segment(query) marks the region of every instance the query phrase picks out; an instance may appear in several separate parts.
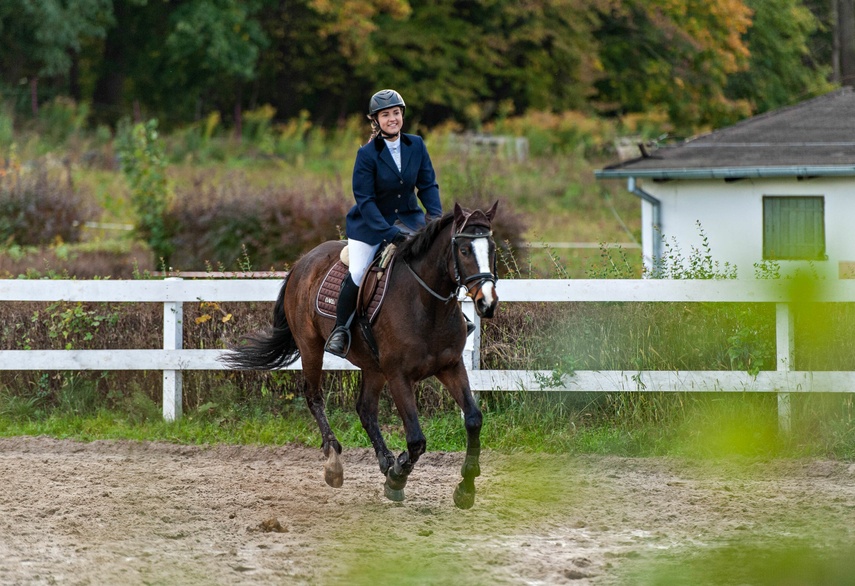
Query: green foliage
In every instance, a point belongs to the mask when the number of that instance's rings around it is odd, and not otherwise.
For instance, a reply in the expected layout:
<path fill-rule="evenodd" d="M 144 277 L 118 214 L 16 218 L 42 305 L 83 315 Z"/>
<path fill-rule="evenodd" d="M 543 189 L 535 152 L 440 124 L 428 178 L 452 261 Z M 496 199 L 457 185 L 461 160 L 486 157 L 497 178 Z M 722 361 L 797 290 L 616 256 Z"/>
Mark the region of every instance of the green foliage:
<path fill-rule="evenodd" d="M 72 64 L 72 56 L 81 50 L 82 40 L 87 37 L 104 37 L 107 28 L 112 22 L 112 2 L 108 0 L 77 0 L 73 3 L 60 0 L 41 0 L 37 2 L 22 0 L 5 0 L 0 7 L 0 42 L 4 48 L 0 58 L 3 69 L 21 76 L 50 76 L 67 73 Z"/>
<path fill-rule="evenodd" d="M 485 392 L 480 397 L 484 418 L 481 446 L 500 452 L 533 452 L 635 456 L 669 456 L 719 461 L 723 458 L 818 457 L 852 458 L 855 453 L 855 434 L 852 430 L 852 398 L 836 396 L 793 396 L 794 426 L 789 436 L 778 435 L 775 394 L 622 393 L 612 394 L 530 391 L 525 393 Z M 135 383 L 121 389 L 108 382 L 112 397 L 104 399 L 104 381 L 88 379 L 79 375 L 61 378 L 54 391 L 48 376 L 28 393 L 0 388 L 0 435 L 47 435 L 91 441 L 98 439 L 126 439 L 201 444 L 247 444 L 280 445 L 291 441 L 317 447 L 321 439 L 315 422 L 303 399 L 287 399 L 281 396 L 242 398 L 242 390 L 230 386 L 209 390 L 209 401 L 185 407 L 183 419 L 173 424 L 163 421 L 159 400 Z M 451 404 L 438 411 L 422 414 L 421 423 L 430 451 L 464 451 L 466 435 L 458 410 Z M 350 405 L 328 407 L 331 425 L 345 448 L 371 447 L 357 415 Z M 391 401 L 382 402 L 379 420 L 391 449 L 405 449 L 407 439 Z"/>
<path fill-rule="evenodd" d="M 47 307 L 43 312 L 36 312 L 32 319 L 39 322 L 51 338 L 62 342 L 64 349 L 69 350 L 75 348 L 89 347 L 88 342 L 92 341 L 103 323 L 107 327 L 115 326 L 118 320 L 118 314 L 114 311 L 101 312 L 85 307 L 81 301 L 73 304 L 65 302 L 55 302 Z"/>
<path fill-rule="evenodd" d="M 217 112 L 226 123 L 239 124 L 241 110 L 269 104 L 281 119 L 295 118 L 308 109 L 311 119 L 329 128 L 354 114 L 364 114 L 367 98 L 378 88 L 392 86 L 404 93 L 411 121 L 429 126 L 450 122 L 480 131 L 488 123 L 529 112 L 602 112 L 615 117 L 668 113 L 669 125 L 679 134 L 692 133 L 825 91 L 833 47 L 825 4 L 791 0 L 640 1 L 514 0 L 295 0 L 290 2 L 207 0 L 176 2 L 85 0 L 77 2 L 8 0 L 0 8 L 0 91 L 21 109 L 56 96 L 71 96 L 79 103 L 92 103 L 94 119 L 114 123 L 132 107 L 158 117 L 164 125 L 182 126 Z M 545 137 L 531 133 L 532 144 Z"/>
<path fill-rule="evenodd" d="M 731 100 L 724 93 L 728 77 L 747 68 L 749 51 L 742 38 L 751 24 L 751 11 L 744 3 L 732 0 L 717 0 L 710 2 L 697 2 L 681 0 L 674 2 L 625 0 L 615 4 L 608 4 L 609 11 L 602 16 L 603 23 L 596 33 L 605 75 L 596 83 L 599 100 L 627 112 L 642 112 L 661 108 L 668 111 L 669 117 L 680 133 L 690 133 L 700 127 L 721 125 L 722 121 L 744 116 L 751 113 L 747 103 Z"/>
<path fill-rule="evenodd" d="M 14 115 L 11 107 L 7 104 L 0 104 L 0 148 L 6 150 L 12 146 L 14 138 Z"/>
<path fill-rule="evenodd" d="M 726 261 L 723 265 L 713 258 L 709 241 L 699 220 L 696 224 L 701 241 L 700 247 L 691 246 L 688 257 L 684 257 L 679 245 L 673 237 L 670 242 L 662 235 L 663 250 L 661 258 L 655 260 L 652 266 L 645 271 L 645 276 L 652 278 L 679 279 L 735 279 L 737 275 L 737 268 Z"/>
<path fill-rule="evenodd" d="M 234 0 L 197 0 L 180 3 L 170 15 L 171 29 L 164 41 L 166 74 L 176 90 L 182 90 L 199 99 L 211 92 L 218 93 L 224 89 L 232 94 L 234 86 L 254 78 L 260 50 L 266 45 L 267 39 L 259 23 L 252 15 L 258 10 L 258 1 L 240 2 Z"/>
<path fill-rule="evenodd" d="M 156 264 L 168 264 L 174 249 L 171 239 L 173 229 L 168 222 L 168 214 L 173 197 L 172 190 L 166 172 L 166 162 L 163 144 L 158 140 L 157 120 L 151 120 L 146 123 L 130 125 L 126 120 L 120 127 L 117 138 L 117 149 L 121 162 L 122 170 L 128 182 L 130 190 L 130 201 L 136 217 L 136 229 L 138 234 L 150 247 L 154 255 Z"/>
<path fill-rule="evenodd" d="M 464 121 L 468 113 L 474 126 L 501 113 L 500 102 L 506 99 L 517 113 L 530 109 L 559 111 L 583 107 L 586 91 L 593 79 L 597 65 L 595 53 L 591 51 L 591 28 L 579 25 L 590 15 L 590 8 L 580 3 L 561 1 L 540 1 L 532 3 L 477 1 L 462 4 L 449 0 L 441 1 L 411 1 L 412 15 L 402 22 L 380 18 L 374 41 L 379 52 L 394 57 L 377 63 L 357 63 L 357 70 L 365 77 L 399 89 L 407 99 L 419 104 L 419 114 L 434 119 L 449 111 L 455 112 L 457 120 Z"/>
<path fill-rule="evenodd" d="M 40 108 L 38 127 L 41 135 L 49 145 L 64 145 L 69 138 L 77 134 L 85 128 L 90 109 L 87 104 L 79 104 L 66 97 L 58 96 Z"/>
<path fill-rule="evenodd" d="M 748 0 L 745 4 L 754 11 L 753 23 L 745 35 L 745 42 L 751 52 L 748 69 L 733 75 L 728 81 L 727 94 L 735 99 L 750 101 L 755 112 L 763 112 L 792 104 L 796 101 L 825 93 L 834 87 L 828 81 L 830 74 L 829 63 L 817 62 L 812 54 L 811 40 L 820 30 L 821 25 L 819 20 L 804 3 L 796 0 Z M 812 63 L 809 68 L 804 63 Z"/>

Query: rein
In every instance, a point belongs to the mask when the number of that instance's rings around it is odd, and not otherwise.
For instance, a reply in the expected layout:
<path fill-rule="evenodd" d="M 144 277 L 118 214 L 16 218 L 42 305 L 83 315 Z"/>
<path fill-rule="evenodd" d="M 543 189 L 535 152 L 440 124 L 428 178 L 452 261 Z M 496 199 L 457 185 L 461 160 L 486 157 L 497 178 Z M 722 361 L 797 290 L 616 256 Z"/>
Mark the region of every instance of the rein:
<path fill-rule="evenodd" d="M 454 261 L 454 281 L 457 286 L 448 296 L 443 296 L 434 291 L 412 268 L 407 262 L 403 263 L 419 284 L 422 287 L 435 298 L 445 303 L 447 303 L 456 298 L 460 289 L 465 287 L 468 298 L 474 296 L 469 287 L 469 283 L 473 281 L 477 281 L 476 292 L 484 286 L 487 282 L 491 282 L 495 286 L 497 279 L 495 275 L 495 257 L 493 263 L 492 272 L 482 272 L 467 276 L 465 280 L 461 280 L 460 271 L 457 239 L 462 238 L 475 239 L 492 237 L 492 231 L 482 234 L 467 233 L 463 231 L 466 226 L 465 221 L 459 232 L 453 232 L 451 238 L 452 247 L 451 251 Z"/>
<path fill-rule="evenodd" d="M 445 297 L 437 293 L 426 283 L 419 277 L 408 263 L 404 262 L 404 264 L 419 284 L 435 298 L 446 303 L 457 297 L 457 293 L 459 290 L 459 286 L 450 294 Z"/>

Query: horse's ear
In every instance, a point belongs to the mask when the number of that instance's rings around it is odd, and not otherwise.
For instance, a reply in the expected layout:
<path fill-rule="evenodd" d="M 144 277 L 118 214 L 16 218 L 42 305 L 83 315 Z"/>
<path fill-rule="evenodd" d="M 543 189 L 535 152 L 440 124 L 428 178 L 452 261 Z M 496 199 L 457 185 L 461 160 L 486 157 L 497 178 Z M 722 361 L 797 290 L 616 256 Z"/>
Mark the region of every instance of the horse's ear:
<path fill-rule="evenodd" d="M 462 225 L 463 221 L 466 219 L 467 215 L 459 204 L 459 203 L 455 202 L 454 209 L 454 225 Z"/>
<path fill-rule="evenodd" d="M 496 200 L 486 213 L 487 218 L 492 222 L 496 212 L 498 204 L 498 200 Z"/>

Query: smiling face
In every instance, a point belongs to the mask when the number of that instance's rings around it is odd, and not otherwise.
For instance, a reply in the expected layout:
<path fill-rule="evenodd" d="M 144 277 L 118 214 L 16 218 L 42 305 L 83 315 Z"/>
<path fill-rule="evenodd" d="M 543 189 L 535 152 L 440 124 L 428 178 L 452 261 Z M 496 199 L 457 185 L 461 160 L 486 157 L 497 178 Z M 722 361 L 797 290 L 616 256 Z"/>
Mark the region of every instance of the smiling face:
<path fill-rule="evenodd" d="M 397 135 L 401 130 L 403 122 L 403 112 L 401 108 L 397 106 L 385 109 L 377 113 L 377 120 L 381 130 L 387 135 Z"/>

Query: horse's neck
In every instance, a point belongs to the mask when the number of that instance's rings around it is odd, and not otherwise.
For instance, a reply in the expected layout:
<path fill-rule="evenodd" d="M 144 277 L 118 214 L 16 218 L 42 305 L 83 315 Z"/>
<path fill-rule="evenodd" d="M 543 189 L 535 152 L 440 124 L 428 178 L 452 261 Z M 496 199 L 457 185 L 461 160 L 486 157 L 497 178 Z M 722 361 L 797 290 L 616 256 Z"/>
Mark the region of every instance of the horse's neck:
<path fill-rule="evenodd" d="M 451 233 L 449 228 L 439 232 L 426 253 L 412 262 L 412 266 L 415 271 L 433 291 L 442 296 L 449 296 L 456 288 L 453 275 L 448 272 L 448 262 L 451 252 Z"/>

